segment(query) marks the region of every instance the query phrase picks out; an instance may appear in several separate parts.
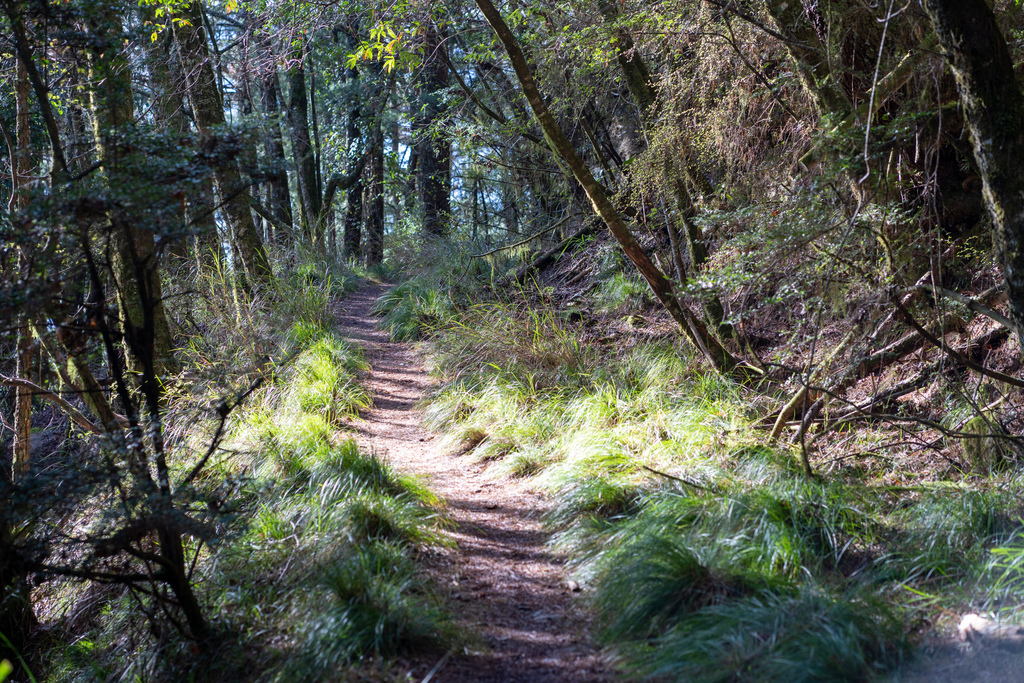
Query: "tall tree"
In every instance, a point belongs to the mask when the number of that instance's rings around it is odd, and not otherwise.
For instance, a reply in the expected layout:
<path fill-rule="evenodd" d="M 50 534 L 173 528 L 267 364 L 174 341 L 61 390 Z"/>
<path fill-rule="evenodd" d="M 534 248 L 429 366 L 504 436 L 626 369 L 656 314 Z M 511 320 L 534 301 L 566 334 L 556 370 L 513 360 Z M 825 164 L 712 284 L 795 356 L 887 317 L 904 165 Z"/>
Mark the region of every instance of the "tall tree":
<path fill-rule="evenodd" d="M 697 212 L 685 180 L 700 174 L 688 170 L 694 167 L 688 144 L 683 144 L 676 148 L 656 150 L 662 158 L 666 183 L 675 205 L 675 223 L 667 225 L 678 278 L 685 281 L 686 273 L 681 255 L 681 241 L 685 244 L 694 276 L 698 276 L 707 263 L 708 253 L 703 232 L 694 219 Z M 635 44 L 629 31 L 618 25 L 619 14 L 617 5 L 602 0 L 601 11 L 606 21 L 612 25 L 613 36 L 618 62 L 628 89 L 640 111 L 642 124 L 650 131 L 657 123 L 659 98 L 650 70 Z M 706 323 L 723 342 L 733 335 L 732 326 L 725 322 L 724 308 L 718 295 L 712 291 L 702 292 L 701 307 Z M 668 122 L 667 126 L 675 126 L 676 122 Z"/>
<path fill-rule="evenodd" d="M 14 157 L 12 161 L 12 209 L 22 211 L 28 207 L 28 181 L 32 169 L 31 146 L 31 129 L 29 109 L 29 97 L 30 85 L 25 67 L 21 59 L 17 59 L 15 87 L 15 108 L 16 116 Z M 12 480 L 17 480 L 27 475 L 30 466 L 31 448 L 31 391 L 25 387 L 16 387 L 15 392 L 14 434 Z M 29 316 L 23 316 L 17 334 L 16 374 L 19 378 L 29 379 L 34 347 Z M 31 258 L 26 244 L 17 254 L 18 268 L 22 273 L 28 268 Z"/>
<path fill-rule="evenodd" d="M 1024 100 L 1007 45 L 992 10 L 984 0 L 924 0 L 924 5 L 932 22 L 943 52 L 953 71 L 971 135 L 974 155 L 983 184 L 983 192 L 1001 262 L 1012 315 L 1019 337 L 1024 329 Z"/>
<path fill-rule="evenodd" d="M 441 28 L 430 22 L 424 30 L 423 60 L 418 79 L 419 98 L 417 111 L 414 117 L 414 132 L 417 148 L 417 183 L 424 214 L 423 229 L 427 235 L 442 236 L 448 233 L 451 219 L 451 143 L 443 131 L 439 130 L 438 123 L 444 118 L 444 91 L 448 84 L 448 68 Z"/>
<path fill-rule="evenodd" d="M 363 194 L 365 186 L 360 173 L 346 192 L 347 202 L 344 224 L 343 255 L 346 259 L 359 260 L 362 255 Z M 351 92 L 346 115 L 346 143 L 350 175 L 354 172 L 359 151 L 364 147 L 363 122 L 363 108 L 357 93 L 360 80 L 359 70 L 353 66 L 347 70 L 347 80 Z"/>
<path fill-rule="evenodd" d="M 323 239 L 322 211 L 322 189 L 318 181 L 317 160 L 310 133 L 309 100 L 305 62 L 309 55 L 304 39 L 296 39 L 291 56 L 291 63 L 288 74 L 289 97 L 287 114 L 290 125 L 292 147 L 296 166 L 301 212 L 301 223 L 307 238 L 315 242 Z"/>
<path fill-rule="evenodd" d="M 140 357 L 130 349 L 134 343 L 152 348 L 145 356 L 151 358 L 157 375 L 164 376 L 176 372 L 178 368 L 174 355 L 173 342 L 164 306 L 156 237 L 152 229 L 140 228 L 115 205 L 109 213 L 113 253 L 117 264 L 114 271 L 117 286 L 119 317 L 129 363 L 133 363 Z M 89 21 L 90 37 L 89 62 L 93 85 L 89 92 L 101 162 L 108 182 L 116 184 L 125 180 L 124 169 L 119 168 L 121 158 L 132 151 L 124 145 L 134 123 L 134 97 L 130 62 L 121 49 L 123 32 L 121 16 L 113 5 L 101 7 L 99 13 Z"/>
<path fill-rule="evenodd" d="M 222 131 L 226 121 L 223 104 L 215 75 L 205 32 L 202 5 L 197 1 L 184 8 L 178 18 L 184 20 L 172 23 L 186 77 L 186 87 L 196 125 L 200 133 L 204 135 Z M 237 256 L 245 276 L 243 286 L 247 286 L 248 281 L 266 284 L 272 280 L 272 269 L 251 212 L 251 198 L 242 177 L 237 160 L 230 157 L 219 160 L 215 170 L 221 202 L 231 229 L 231 242 L 237 251 Z"/>
<path fill-rule="evenodd" d="M 280 91 L 278 70 L 269 43 L 265 38 L 260 38 L 263 57 L 259 82 L 261 101 L 264 119 L 263 126 L 265 131 L 264 148 L 267 168 L 267 200 L 269 208 L 281 222 L 288 226 L 292 225 L 293 220 L 285 154 L 280 125 Z M 281 235 L 279 239 L 287 239 L 290 235 Z"/>
<path fill-rule="evenodd" d="M 379 114 L 373 118 L 371 134 L 371 144 L 369 154 L 369 183 L 366 189 L 367 196 L 365 229 L 366 235 L 364 254 L 366 265 L 379 265 L 383 259 L 384 217 L 384 139 L 381 118 Z"/>
<path fill-rule="evenodd" d="M 145 57 L 153 106 L 153 117 L 156 128 L 170 134 L 187 135 L 190 125 L 185 109 L 184 94 L 184 81 L 173 33 L 169 31 L 160 31 L 156 40 L 147 41 Z M 197 271 L 210 252 L 220 257 L 221 245 L 217 233 L 213 192 L 206 182 L 199 182 L 183 208 L 183 216 L 189 227 L 188 232 L 191 236 L 187 239 L 173 242 L 174 254 L 183 259 L 188 257 L 189 248 Z M 152 26 L 158 25 L 160 20 L 153 5 L 141 5 L 140 9 L 143 20 Z"/>

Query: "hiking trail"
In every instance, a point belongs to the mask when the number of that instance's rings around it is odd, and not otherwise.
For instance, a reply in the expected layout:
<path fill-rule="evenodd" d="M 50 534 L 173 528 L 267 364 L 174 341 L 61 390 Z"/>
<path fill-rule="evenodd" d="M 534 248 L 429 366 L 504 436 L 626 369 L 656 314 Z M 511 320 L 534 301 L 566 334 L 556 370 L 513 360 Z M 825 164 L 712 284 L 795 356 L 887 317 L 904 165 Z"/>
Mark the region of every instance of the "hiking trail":
<path fill-rule="evenodd" d="M 588 618 L 563 575 L 563 559 L 545 546 L 549 536 L 541 520 L 550 503 L 522 481 L 494 478 L 470 458 L 439 451 L 439 438 L 422 427 L 423 412 L 417 407 L 432 385 L 422 359 L 411 344 L 391 342 L 387 333 L 378 329 L 370 308 L 388 289 L 382 285 L 367 285 L 338 302 L 336 312 L 341 333 L 361 345 L 372 368 L 364 383 L 372 393 L 375 406 L 350 424 L 358 444 L 388 459 L 400 471 L 420 476 L 436 495 L 444 499 L 456 548 L 433 553 L 424 564 L 460 631 L 476 636 L 469 653 L 400 660 L 411 680 L 421 681 L 433 671 L 433 683 L 575 683 L 612 680 L 608 665 L 588 638 Z"/>

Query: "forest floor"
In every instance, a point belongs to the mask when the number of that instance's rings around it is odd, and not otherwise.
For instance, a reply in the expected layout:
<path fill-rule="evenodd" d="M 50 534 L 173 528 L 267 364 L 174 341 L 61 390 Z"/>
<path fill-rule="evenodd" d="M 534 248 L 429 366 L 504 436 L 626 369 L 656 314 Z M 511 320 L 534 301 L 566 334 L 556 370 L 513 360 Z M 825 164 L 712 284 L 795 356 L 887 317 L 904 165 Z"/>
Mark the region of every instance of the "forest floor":
<path fill-rule="evenodd" d="M 422 358 L 411 344 L 391 342 L 386 332 L 378 330 L 370 309 L 386 290 L 384 286 L 368 285 L 339 302 L 337 312 L 341 333 L 362 345 L 372 369 L 364 385 L 373 393 L 374 407 L 350 424 L 360 445 L 387 458 L 398 470 L 419 476 L 444 501 L 457 547 L 432 554 L 425 565 L 459 631 L 470 638 L 464 652 L 400 662 L 405 678 L 420 681 L 434 671 L 431 681 L 443 683 L 585 682 L 612 680 L 611 668 L 589 639 L 588 616 L 573 589 L 579 590 L 563 576 L 563 558 L 546 547 L 549 538 L 542 521 L 548 502 L 521 481 L 493 478 L 482 465 L 439 449 L 434 435 L 422 426 L 423 411 L 418 407 L 432 385 Z"/>

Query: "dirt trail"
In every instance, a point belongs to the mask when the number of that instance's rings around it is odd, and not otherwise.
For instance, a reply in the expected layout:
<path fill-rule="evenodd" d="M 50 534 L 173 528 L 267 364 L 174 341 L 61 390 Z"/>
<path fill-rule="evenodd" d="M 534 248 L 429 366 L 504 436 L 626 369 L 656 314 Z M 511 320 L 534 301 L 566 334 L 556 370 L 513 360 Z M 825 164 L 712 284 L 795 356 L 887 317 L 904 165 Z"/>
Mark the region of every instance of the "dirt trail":
<path fill-rule="evenodd" d="M 341 333 L 361 343 L 373 368 L 366 383 L 374 397 L 374 408 L 352 424 L 361 445 L 387 456 L 398 469 L 423 476 L 433 491 L 447 502 L 458 550 L 439 554 L 429 562 L 430 571 L 445 597 L 448 608 L 464 631 L 479 636 L 477 651 L 447 658 L 429 680 L 440 683 L 495 683 L 499 682 L 570 683 L 612 680 L 607 668 L 586 636 L 586 621 L 564 579 L 561 559 L 544 547 L 548 537 L 540 521 L 547 502 L 520 482 L 492 479 L 479 464 L 438 451 L 435 437 L 422 427 L 422 411 L 415 408 L 431 384 L 422 361 L 410 345 L 390 342 L 387 335 L 377 329 L 370 311 L 373 302 L 387 290 L 380 286 L 367 286 L 338 303 Z M 411 661 L 407 670 L 415 680 L 422 680 L 439 662 L 438 656 L 429 661 Z"/>

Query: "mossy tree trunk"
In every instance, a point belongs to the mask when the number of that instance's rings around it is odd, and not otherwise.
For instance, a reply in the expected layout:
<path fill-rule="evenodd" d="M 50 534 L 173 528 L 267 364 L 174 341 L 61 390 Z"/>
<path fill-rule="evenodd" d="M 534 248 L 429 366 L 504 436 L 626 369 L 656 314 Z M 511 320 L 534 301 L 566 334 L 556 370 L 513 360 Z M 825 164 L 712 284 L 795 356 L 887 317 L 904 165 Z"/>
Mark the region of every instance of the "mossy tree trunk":
<path fill-rule="evenodd" d="M 199 2 L 194 2 L 182 11 L 178 18 L 186 20 L 173 24 L 186 81 L 186 87 L 198 131 L 205 135 L 224 127 L 226 119 L 206 40 L 202 8 Z M 242 276 L 243 288 L 247 288 L 249 281 L 268 285 L 272 279 L 272 269 L 250 209 L 250 195 L 244 182 L 236 158 L 221 159 L 215 170 L 220 197 L 231 231 L 231 238 L 242 267 L 237 272 Z"/>
<path fill-rule="evenodd" d="M 934 27 L 940 46 L 953 71 L 971 135 L 974 155 L 983 184 L 983 195 L 989 213 L 1005 279 L 1011 313 L 1019 336 L 1024 328 L 1024 99 L 1013 68 L 1013 62 L 992 10 L 984 0 L 922 0 Z"/>
<path fill-rule="evenodd" d="M 321 241 L 323 228 L 320 224 L 322 201 L 321 189 L 318 183 L 316 157 L 311 140 L 309 114 L 309 101 L 304 60 L 307 56 L 304 45 L 300 43 L 291 54 L 292 65 L 288 71 L 289 100 L 287 110 L 291 133 L 292 148 L 295 161 L 300 199 L 301 217 L 300 221 L 307 239 L 316 242 Z"/>

